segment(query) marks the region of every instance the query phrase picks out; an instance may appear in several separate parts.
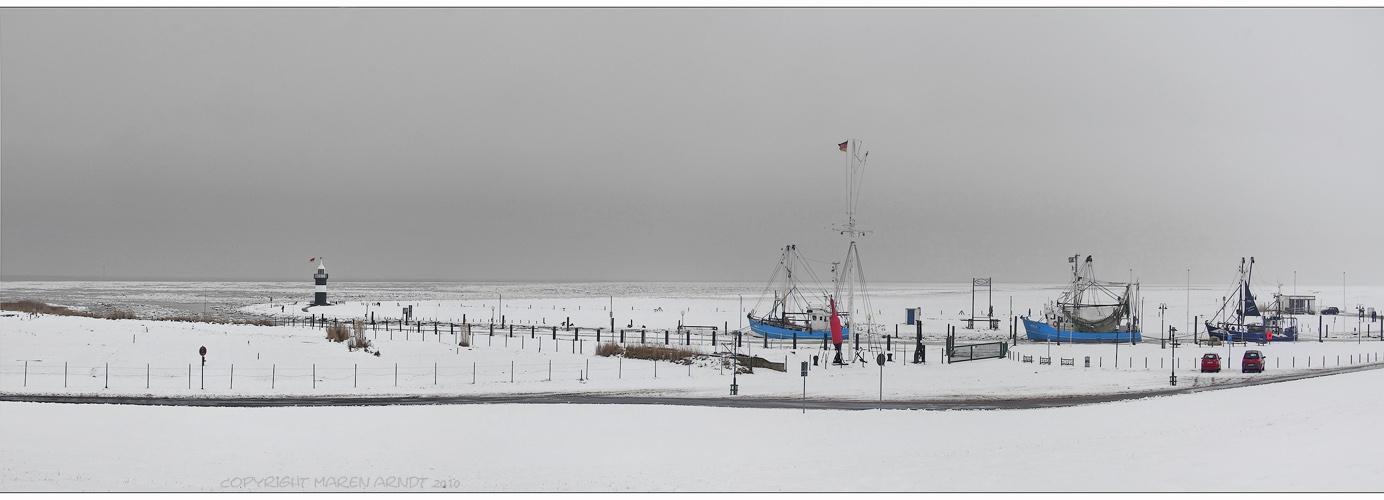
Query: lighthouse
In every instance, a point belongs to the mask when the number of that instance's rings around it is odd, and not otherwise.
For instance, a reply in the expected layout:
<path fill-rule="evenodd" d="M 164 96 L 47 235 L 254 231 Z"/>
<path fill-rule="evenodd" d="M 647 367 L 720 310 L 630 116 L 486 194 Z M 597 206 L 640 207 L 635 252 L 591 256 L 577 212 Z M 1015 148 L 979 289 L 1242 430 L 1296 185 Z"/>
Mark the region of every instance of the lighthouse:
<path fill-rule="evenodd" d="M 326 272 L 323 259 L 318 258 L 319 264 L 316 272 L 313 277 L 314 277 L 316 288 L 313 305 L 316 306 L 323 306 L 328 305 L 327 298 L 327 288 L 326 284 L 328 276 Z"/>

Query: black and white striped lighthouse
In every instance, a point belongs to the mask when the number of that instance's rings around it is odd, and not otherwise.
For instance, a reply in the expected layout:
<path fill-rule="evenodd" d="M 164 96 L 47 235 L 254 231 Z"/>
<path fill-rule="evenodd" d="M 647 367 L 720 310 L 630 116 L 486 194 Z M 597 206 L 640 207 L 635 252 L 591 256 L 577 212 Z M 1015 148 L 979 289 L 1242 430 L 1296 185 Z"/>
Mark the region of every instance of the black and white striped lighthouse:
<path fill-rule="evenodd" d="M 319 264 L 316 272 L 313 277 L 314 277 L 316 287 L 313 305 L 318 306 L 323 306 L 328 305 L 327 298 L 327 288 L 326 284 L 328 276 L 325 270 L 325 264 L 322 258 L 318 258 Z"/>

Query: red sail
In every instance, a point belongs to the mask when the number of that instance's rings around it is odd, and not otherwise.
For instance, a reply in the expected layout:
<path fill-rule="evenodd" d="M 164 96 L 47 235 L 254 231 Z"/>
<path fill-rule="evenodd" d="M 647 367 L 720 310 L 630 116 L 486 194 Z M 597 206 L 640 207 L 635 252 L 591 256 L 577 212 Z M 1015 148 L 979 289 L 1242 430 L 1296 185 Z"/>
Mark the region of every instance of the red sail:
<path fill-rule="evenodd" d="M 834 304 L 834 299 L 830 301 L 831 307 L 831 312 L 830 325 L 833 344 L 842 344 L 842 325 L 839 317 L 837 316 Z"/>

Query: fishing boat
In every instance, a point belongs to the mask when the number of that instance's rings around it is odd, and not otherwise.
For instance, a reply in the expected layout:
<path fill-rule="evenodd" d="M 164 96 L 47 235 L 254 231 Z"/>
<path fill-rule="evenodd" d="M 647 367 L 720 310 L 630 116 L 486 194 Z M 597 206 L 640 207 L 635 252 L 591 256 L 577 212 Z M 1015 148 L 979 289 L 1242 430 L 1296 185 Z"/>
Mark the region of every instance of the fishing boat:
<path fill-rule="evenodd" d="M 1089 254 L 1084 260 L 1077 254 L 1067 259 L 1072 265 L 1072 280 L 1058 300 L 1045 306 L 1042 321 L 1022 317 L 1028 340 L 1036 341 L 1079 342 L 1141 342 L 1138 310 L 1130 305 L 1137 302 L 1139 287 L 1138 283 L 1123 283 L 1099 281 L 1094 278 L 1093 259 Z"/>
<path fill-rule="evenodd" d="M 835 309 L 834 300 L 823 293 L 820 286 L 804 294 L 805 284 L 793 273 L 796 266 L 800 274 L 807 273 L 811 276 L 811 269 L 794 245 L 786 245 L 779 263 L 770 279 L 769 288 L 774 288 L 772 304 L 764 314 L 757 316 L 753 309 L 747 316 L 753 334 L 775 339 L 787 339 L 796 338 L 800 340 L 831 338 L 831 317 Z M 841 327 L 842 338 L 849 338 L 849 328 Z M 838 318 L 848 316 L 847 312 L 836 312 Z"/>
<path fill-rule="evenodd" d="M 1216 315 L 1204 323 L 1209 335 L 1222 341 L 1250 342 L 1263 343 L 1278 341 L 1297 341 L 1298 329 L 1295 317 L 1283 313 L 1280 300 L 1275 300 L 1261 312 L 1250 289 L 1254 260 L 1251 256 L 1246 266 L 1246 260 L 1242 257 L 1237 279 L 1232 291 L 1223 298 L 1223 305 Z"/>
<path fill-rule="evenodd" d="M 867 233 L 858 228 L 854 217 L 862 171 L 869 153 L 860 154 L 860 141 L 847 141 L 837 145 L 841 151 L 847 153 L 847 210 L 845 224 L 833 225 L 833 230 L 849 239 L 844 265 L 832 264 L 833 293 L 827 294 L 819 282 L 811 295 L 803 293 L 803 282 L 797 278 L 805 273 L 816 282 L 815 276 L 794 245 L 785 246 L 783 255 L 768 288 L 776 289 L 772 303 L 766 313 L 758 314 L 752 309 L 747 316 L 752 333 L 769 338 L 828 339 L 834 343 L 842 343 L 847 340 L 854 340 L 856 354 L 855 359 L 864 359 L 860 352 L 861 344 L 865 344 L 865 349 L 873 351 L 877 347 L 861 337 L 872 332 L 869 297 L 855 239 Z M 865 322 L 857 321 L 856 305 L 863 305 Z M 783 281 L 775 282 L 781 275 Z"/>

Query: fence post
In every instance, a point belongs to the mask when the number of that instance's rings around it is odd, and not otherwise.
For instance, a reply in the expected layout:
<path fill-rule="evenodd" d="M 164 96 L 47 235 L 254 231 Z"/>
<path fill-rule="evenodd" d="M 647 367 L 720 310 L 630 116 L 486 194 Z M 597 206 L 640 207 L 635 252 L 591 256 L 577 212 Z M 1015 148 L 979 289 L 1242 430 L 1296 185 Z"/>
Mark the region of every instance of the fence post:
<path fill-rule="evenodd" d="M 276 376 L 276 364 L 271 364 L 271 389 L 275 388 Z"/>
<path fill-rule="evenodd" d="M 27 387 L 27 366 L 28 362 L 27 359 L 24 363 L 24 367 L 23 384 L 24 387 Z"/>
<path fill-rule="evenodd" d="M 150 364 L 146 363 L 146 389 L 149 389 L 150 385 Z"/>
<path fill-rule="evenodd" d="M 548 381 L 552 380 L 551 376 L 552 362 L 553 361 L 549 360 L 548 373 Z"/>
<path fill-rule="evenodd" d="M 316 363 L 312 364 L 312 386 L 315 390 L 315 381 L 316 383 L 315 374 L 315 364 Z"/>
<path fill-rule="evenodd" d="M 103 387 L 108 389 L 109 383 L 108 385 L 109 377 L 109 363 L 105 363 L 104 377 L 105 381 L 105 387 Z M 1338 358 L 1338 366 L 1339 364 L 1339 356 Z"/>
<path fill-rule="evenodd" d="M 434 378 L 434 385 L 437 385 L 438 373 L 437 367 L 437 363 L 435 361 L 434 368 L 435 368 L 434 372 L 435 377 Z"/>
<path fill-rule="evenodd" d="M 188 367 L 188 388 L 190 391 L 191 369 L 191 364 L 189 364 Z M 64 381 L 64 387 L 66 387 L 66 364 L 65 362 Z"/>
<path fill-rule="evenodd" d="M 511 362 L 511 383 L 515 382 L 514 381 L 514 367 L 515 365 L 513 359 Z"/>
<path fill-rule="evenodd" d="M 353 388 L 358 387 L 358 364 L 353 364 Z"/>
<path fill-rule="evenodd" d="M 617 379 L 622 379 L 622 363 L 623 357 L 619 358 L 617 358 Z"/>
<path fill-rule="evenodd" d="M 476 362 L 473 361 L 473 385 L 477 384 L 476 383 Z"/>
<path fill-rule="evenodd" d="M 231 364 L 230 373 L 230 380 L 229 385 L 230 383 L 229 389 L 233 389 L 234 366 L 234 365 L 235 364 Z"/>

